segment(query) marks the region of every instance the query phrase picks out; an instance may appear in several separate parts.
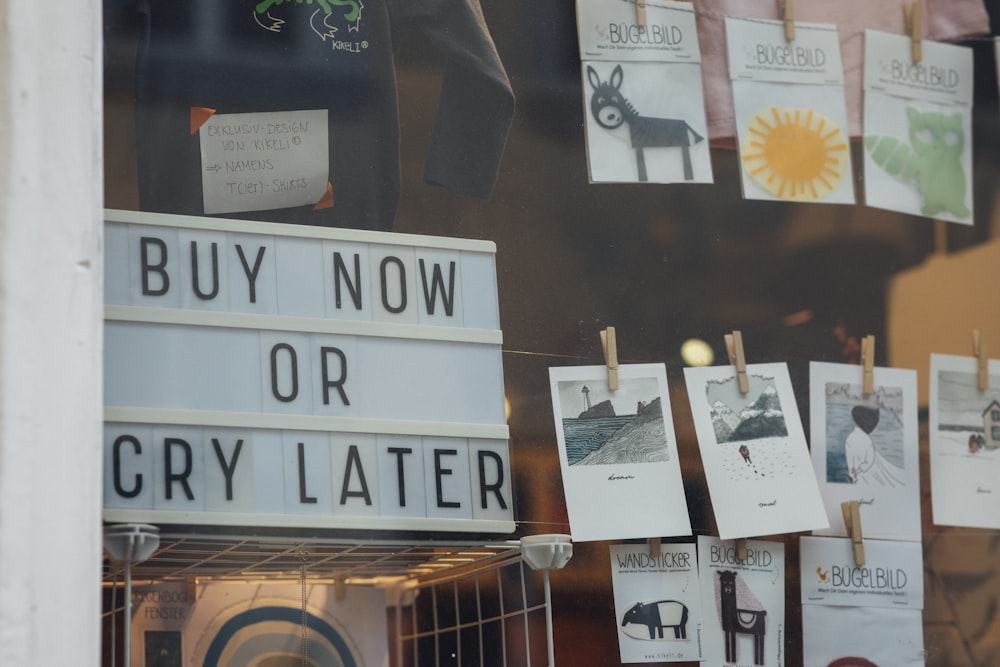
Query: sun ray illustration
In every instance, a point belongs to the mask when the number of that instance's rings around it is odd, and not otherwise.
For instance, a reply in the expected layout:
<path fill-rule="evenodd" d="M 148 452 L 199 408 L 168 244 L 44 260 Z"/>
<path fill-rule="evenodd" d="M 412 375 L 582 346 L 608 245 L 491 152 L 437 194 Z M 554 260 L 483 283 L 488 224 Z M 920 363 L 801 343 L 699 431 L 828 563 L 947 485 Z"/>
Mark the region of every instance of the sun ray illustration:
<path fill-rule="evenodd" d="M 798 201 L 816 201 L 828 196 L 838 187 L 847 169 L 849 154 L 848 142 L 841 129 L 830 119 L 811 109 L 769 107 L 758 112 L 751 119 L 741 150 L 743 167 L 752 180 L 777 198 Z"/>

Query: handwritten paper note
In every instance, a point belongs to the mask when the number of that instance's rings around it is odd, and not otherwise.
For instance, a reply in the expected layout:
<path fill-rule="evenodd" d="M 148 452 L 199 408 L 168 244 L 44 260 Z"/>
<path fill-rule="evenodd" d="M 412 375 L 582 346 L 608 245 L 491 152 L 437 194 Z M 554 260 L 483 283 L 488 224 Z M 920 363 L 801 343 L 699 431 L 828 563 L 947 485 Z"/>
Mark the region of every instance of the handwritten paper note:
<path fill-rule="evenodd" d="M 204 211 L 209 214 L 265 210 L 314 204 L 325 194 L 329 178 L 329 155 L 327 110 L 298 111 L 212 115 L 198 130 L 200 144 Z"/>

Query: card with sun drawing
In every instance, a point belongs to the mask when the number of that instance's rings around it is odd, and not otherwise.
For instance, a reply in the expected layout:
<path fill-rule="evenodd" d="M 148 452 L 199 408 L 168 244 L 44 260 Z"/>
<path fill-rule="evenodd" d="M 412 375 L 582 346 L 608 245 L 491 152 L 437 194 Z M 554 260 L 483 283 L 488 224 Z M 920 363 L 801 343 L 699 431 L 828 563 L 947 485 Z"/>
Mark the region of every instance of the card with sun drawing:
<path fill-rule="evenodd" d="M 912 63 L 909 37 L 867 30 L 865 37 L 864 167 L 866 205 L 968 225 L 973 224 L 972 153 L 973 54 L 969 47 L 923 41 L 921 63 Z"/>
<path fill-rule="evenodd" d="M 743 196 L 748 199 L 825 203 L 855 203 L 851 162 L 843 74 L 836 26 L 797 23 L 794 43 L 786 41 L 782 22 L 726 18 L 729 65 L 732 78 Z"/>

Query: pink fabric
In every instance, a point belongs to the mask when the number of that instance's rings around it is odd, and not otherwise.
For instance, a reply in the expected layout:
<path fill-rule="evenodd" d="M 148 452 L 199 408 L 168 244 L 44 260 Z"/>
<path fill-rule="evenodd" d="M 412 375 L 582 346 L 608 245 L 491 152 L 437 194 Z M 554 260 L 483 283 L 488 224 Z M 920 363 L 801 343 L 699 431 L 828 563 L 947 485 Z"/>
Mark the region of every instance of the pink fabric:
<path fill-rule="evenodd" d="M 851 136 L 860 136 L 862 129 L 862 102 L 864 35 L 865 29 L 904 34 L 903 6 L 908 3 L 903 0 L 798 0 L 795 4 L 795 18 L 800 21 L 838 25 L 845 76 L 847 108 Z M 735 143 L 735 128 L 731 82 L 728 69 L 724 17 L 778 19 L 777 0 L 694 0 L 702 55 L 702 70 L 709 135 L 712 145 L 733 147 Z M 989 19 L 982 0 L 924 0 L 924 36 L 928 40 L 951 41 L 989 33 Z"/>

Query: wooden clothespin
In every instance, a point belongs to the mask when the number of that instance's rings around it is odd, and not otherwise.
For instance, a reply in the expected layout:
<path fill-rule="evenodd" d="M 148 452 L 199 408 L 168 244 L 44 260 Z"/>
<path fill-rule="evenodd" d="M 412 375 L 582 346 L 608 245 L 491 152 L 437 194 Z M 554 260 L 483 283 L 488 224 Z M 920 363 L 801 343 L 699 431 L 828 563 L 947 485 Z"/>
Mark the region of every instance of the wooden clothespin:
<path fill-rule="evenodd" d="M 645 28 L 647 24 L 646 13 L 646 4 L 645 0 L 635 0 L 636 8 L 636 23 L 639 28 Z"/>
<path fill-rule="evenodd" d="M 794 5 L 794 0 L 778 0 L 779 14 L 783 21 L 784 27 L 785 39 L 790 42 L 795 40 Z"/>
<path fill-rule="evenodd" d="M 748 538 L 736 538 L 735 544 L 737 555 L 737 559 L 742 562 L 747 560 L 748 552 Z"/>
<path fill-rule="evenodd" d="M 906 30 L 911 39 L 911 58 L 914 64 L 921 62 L 922 57 L 922 36 L 923 32 L 922 21 L 922 6 L 920 0 L 905 4 L 903 8 L 904 12 L 904 22 Z"/>
<path fill-rule="evenodd" d="M 649 555 L 653 558 L 658 558 L 661 554 L 661 538 L 657 537 L 655 538 L 648 538 L 647 542 L 649 550 Z"/>
<path fill-rule="evenodd" d="M 874 393 L 874 369 L 875 347 L 875 339 L 874 335 L 869 335 L 862 338 L 861 349 L 861 362 L 863 369 L 863 386 L 862 390 L 863 394 L 870 394 Z"/>
<path fill-rule="evenodd" d="M 746 367 L 746 362 L 741 332 L 737 330 L 725 335 L 725 343 L 730 363 L 735 366 L 739 388 L 739 391 L 743 394 L 749 393 L 749 384 Z"/>
<path fill-rule="evenodd" d="M 617 391 L 619 387 L 618 366 L 618 357 L 615 327 L 608 327 L 600 332 L 601 341 L 606 365 L 608 369 L 608 386 L 610 391 Z"/>
<path fill-rule="evenodd" d="M 740 394 L 749 393 L 749 383 L 746 366 L 746 362 L 741 331 L 735 330 L 730 334 L 726 334 L 724 338 L 728 357 L 731 364 L 735 367 Z M 737 538 L 735 544 L 738 560 L 746 561 L 748 551 L 747 538 Z"/>
<path fill-rule="evenodd" d="M 973 353 L 976 358 L 977 372 L 977 385 L 980 390 L 985 390 L 989 388 L 988 358 L 986 338 L 985 333 L 978 329 L 973 329 Z"/>
<path fill-rule="evenodd" d="M 859 566 L 865 564 L 865 558 L 861 520 L 860 513 L 860 503 L 856 500 L 841 503 L 842 512 L 846 529 L 852 543 L 855 564 Z"/>

